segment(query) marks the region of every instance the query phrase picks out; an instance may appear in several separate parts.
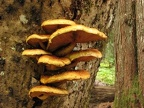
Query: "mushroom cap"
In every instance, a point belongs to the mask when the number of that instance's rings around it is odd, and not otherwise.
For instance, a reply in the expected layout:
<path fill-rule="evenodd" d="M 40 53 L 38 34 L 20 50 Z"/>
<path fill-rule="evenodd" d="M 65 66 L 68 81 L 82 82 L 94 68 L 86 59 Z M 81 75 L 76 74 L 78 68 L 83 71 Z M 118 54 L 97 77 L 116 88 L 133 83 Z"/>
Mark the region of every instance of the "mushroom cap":
<path fill-rule="evenodd" d="M 53 65 L 58 67 L 62 67 L 71 63 L 69 59 L 64 57 L 61 57 L 61 58 L 51 55 L 45 55 L 41 56 L 38 60 L 38 63 L 43 63 L 49 65 Z"/>
<path fill-rule="evenodd" d="M 49 35 L 44 35 L 32 34 L 34 35 L 30 35 L 26 40 L 27 43 L 34 46 L 37 44 L 39 44 L 39 42 L 44 42 L 48 41 L 49 37 Z"/>
<path fill-rule="evenodd" d="M 41 76 L 40 82 L 44 84 L 51 83 L 59 82 L 64 81 L 77 80 L 82 79 L 86 79 L 90 78 L 90 73 L 88 71 L 84 70 L 75 70 L 73 71 L 69 71 L 59 74 L 52 76 Z"/>
<path fill-rule="evenodd" d="M 65 19 L 55 19 L 51 20 L 47 20 L 42 23 L 42 25 L 41 25 L 44 30 L 45 31 L 49 34 L 53 33 L 54 32 L 58 29 L 68 26 L 69 26 L 77 24 L 73 21 Z"/>
<path fill-rule="evenodd" d="M 68 94 L 68 91 L 67 91 L 63 89 L 56 88 L 48 86 L 42 85 L 38 86 L 36 86 L 30 89 L 29 94 L 29 95 L 31 98 L 36 97 L 42 100 L 46 99 L 48 96 L 57 95 L 64 95 Z"/>
<path fill-rule="evenodd" d="M 85 50 L 75 51 L 71 53 L 66 56 L 68 58 L 72 61 L 89 61 L 95 58 L 101 58 L 102 56 L 101 52 L 96 49 L 87 49 Z"/>
<path fill-rule="evenodd" d="M 80 62 L 86 62 L 91 60 L 95 58 L 101 58 L 102 56 L 101 52 L 96 49 L 87 49 L 85 50 L 75 51 L 67 55 L 66 57 L 70 59 L 71 60 L 71 64 L 64 66 L 65 69 L 69 69 L 74 67 Z"/>
<path fill-rule="evenodd" d="M 94 28 L 90 28 L 82 25 L 71 25 L 73 26 L 68 26 L 57 30 L 57 31 L 52 34 L 51 35 L 49 38 L 49 42 L 47 48 L 49 51 L 53 51 L 63 46 L 68 45 L 68 44 L 73 42 L 78 43 L 83 43 L 93 41 L 102 40 L 107 38 L 107 36 L 105 34 Z"/>
<path fill-rule="evenodd" d="M 44 55 L 49 54 L 50 55 L 52 54 L 44 50 L 40 49 L 26 49 L 28 50 L 24 50 L 22 53 L 22 55 L 29 56 L 35 56 L 40 55 Z"/>

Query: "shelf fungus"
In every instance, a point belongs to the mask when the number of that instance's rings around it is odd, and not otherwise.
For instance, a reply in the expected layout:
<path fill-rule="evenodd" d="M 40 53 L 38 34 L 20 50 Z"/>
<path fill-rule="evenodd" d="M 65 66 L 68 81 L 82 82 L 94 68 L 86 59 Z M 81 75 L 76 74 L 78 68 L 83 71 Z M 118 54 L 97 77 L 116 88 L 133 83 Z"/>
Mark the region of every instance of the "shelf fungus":
<path fill-rule="evenodd" d="M 38 59 L 41 55 L 50 55 L 52 54 L 44 50 L 40 49 L 27 49 L 23 51 L 22 54 L 22 55 L 34 58 Z"/>
<path fill-rule="evenodd" d="M 44 50 L 40 49 L 26 49 L 28 50 L 24 50 L 22 53 L 22 55 L 32 57 L 44 55 L 50 55 L 52 54 Z"/>
<path fill-rule="evenodd" d="M 43 100 L 49 97 L 49 96 L 58 95 L 67 95 L 68 93 L 68 91 L 63 89 L 56 88 L 48 86 L 42 85 L 38 85 L 40 86 L 36 86 L 30 89 L 29 94 L 30 97 L 32 98 L 36 97 L 42 100 Z"/>
<path fill-rule="evenodd" d="M 76 25 L 76 23 L 70 20 L 62 19 L 55 19 L 51 20 L 47 20 L 42 23 L 41 26 L 46 33 L 49 34 L 53 33 L 54 32 L 59 29 L 67 26 Z"/>
<path fill-rule="evenodd" d="M 26 40 L 26 44 L 27 43 L 33 46 L 34 47 L 40 46 L 41 48 L 45 50 L 46 48 L 45 42 L 47 45 L 48 43 L 49 35 L 44 35 L 32 34 L 34 35 L 30 35 Z"/>
<path fill-rule="evenodd" d="M 101 52 L 96 49 L 85 49 L 87 50 L 74 51 L 66 56 L 66 57 L 70 59 L 71 63 L 72 64 L 67 65 L 63 68 L 68 69 L 75 67 L 77 64 L 77 63 L 82 62 L 87 62 L 93 59 L 97 58 L 101 58 L 102 56 Z"/>
<path fill-rule="evenodd" d="M 45 56 L 41 56 L 38 60 L 39 65 L 41 63 L 42 64 L 46 64 L 46 66 L 48 69 L 49 70 L 55 70 L 60 69 L 57 67 L 62 67 L 71 63 L 71 62 L 68 58 L 62 57 L 61 58 L 56 56 L 50 55 L 43 55 Z"/>
<path fill-rule="evenodd" d="M 72 25 L 74 26 L 69 26 L 59 29 L 52 34 L 50 35 L 48 44 L 47 49 L 51 52 L 55 51 L 56 50 L 61 47 L 65 46 L 73 42 L 78 43 L 84 43 L 88 42 L 93 41 L 103 40 L 107 38 L 107 36 L 103 33 L 97 30 L 97 29 L 86 27 L 82 25 Z"/>
<path fill-rule="evenodd" d="M 54 83 L 64 81 L 69 81 L 73 80 L 86 79 L 90 78 L 90 73 L 88 71 L 84 70 L 75 70 L 71 71 L 67 71 L 60 74 L 55 75 L 51 76 L 46 76 L 42 75 L 40 79 L 40 82 L 44 84 L 50 83 Z"/>
<path fill-rule="evenodd" d="M 89 72 L 85 70 L 75 70 L 75 66 L 80 62 L 87 62 L 96 58 L 101 58 L 102 56 L 101 52 L 97 49 L 90 48 L 90 49 L 74 51 L 75 46 L 76 48 L 77 43 L 85 43 L 89 42 L 105 40 L 107 37 L 105 34 L 94 28 L 87 27 L 83 25 L 76 24 L 76 23 L 70 20 L 62 19 L 53 19 L 55 20 L 50 20 L 44 21 L 41 25 L 41 26 L 46 33 L 46 34 L 42 35 L 36 34 L 31 35 L 26 39 L 26 43 L 33 46 L 35 48 L 33 49 L 28 49 L 23 51 L 22 54 L 23 55 L 31 57 L 35 57 L 38 59 L 36 59 L 38 64 L 43 64 L 47 70 L 44 70 L 47 72 L 41 73 L 41 77 L 40 79 L 41 85 L 36 86 L 30 89 L 29 94 L 30 97 L 32 98 L 36 97 L 42 100 L 44 100 L 48 97 L 54 95 L 67 95 L 68 91 L 64 89 L 59 89 L 59 87 L 53 88 L 55 87 L 50 87 L 55 83 L 63 82 L 67 81 L 80 80 L 85 80 L 90 78 L 90 72 Z M 48 74 L 51 73 L 54 72 L 54 74 Z M 46 75 L 43 73 L 47 73 Z"/>
<path fill-rule="evenodd" d="M 102 56 L 101 52 L 96 49 L 85 49 L 87 50 L 74 51 L 66 56 L 68 58 L 72 61 L 89 61 L 95 58 L 101 58 Z"/>

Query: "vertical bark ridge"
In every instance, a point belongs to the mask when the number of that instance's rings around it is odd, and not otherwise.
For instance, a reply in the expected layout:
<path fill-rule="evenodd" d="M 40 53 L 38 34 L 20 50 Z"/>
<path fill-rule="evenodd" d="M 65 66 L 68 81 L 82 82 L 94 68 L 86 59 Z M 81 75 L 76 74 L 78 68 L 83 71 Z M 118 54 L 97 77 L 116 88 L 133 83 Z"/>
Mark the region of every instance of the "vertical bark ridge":
<path fill-rule="evenodd" d="M 137 43 L 137 32 L 136 19 L 136 1 L 134 0 L 132 2 L 132 7 L 131 5 L 132 9 L 131 7 L 132 11 L 132 19 L 133 27 L 133 31 L 132 29 L 133 33 L 132 32 L 133 36 L 134 39 L 132 40 L 134 41 L 135 55 L 136 71 L 136 72 L 133 74 L 138 75 L 138 54 L 137 50 L 138 52 Z"/>

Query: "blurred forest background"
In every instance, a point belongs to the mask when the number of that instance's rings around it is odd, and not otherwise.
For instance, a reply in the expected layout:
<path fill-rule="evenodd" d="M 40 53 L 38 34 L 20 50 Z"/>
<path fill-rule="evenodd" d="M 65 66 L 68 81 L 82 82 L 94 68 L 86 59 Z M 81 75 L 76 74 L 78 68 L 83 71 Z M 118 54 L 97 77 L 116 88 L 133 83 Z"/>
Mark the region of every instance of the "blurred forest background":
<path fill-rule="evenodd" d="M 114 49 L 114 34 L 110 33 L 109 35 L 110 39 L 109 37 L 108 42 L 105 49 L 105 53 L 103 58 L 100 64 L 100 66 L 99 70 L 97 74 L 96 80 L 98 80 L 109 85 L 114 85 L 115 81 L 115 64 Z"/>

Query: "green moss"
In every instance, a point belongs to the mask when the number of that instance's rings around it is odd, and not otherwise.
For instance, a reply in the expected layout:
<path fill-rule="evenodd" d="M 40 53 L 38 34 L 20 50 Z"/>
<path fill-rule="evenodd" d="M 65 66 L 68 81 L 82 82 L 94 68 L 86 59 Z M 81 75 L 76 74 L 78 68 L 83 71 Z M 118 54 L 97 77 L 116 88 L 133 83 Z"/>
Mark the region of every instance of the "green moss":
<path fill-rule="evenodd" d="M 117 96 L 115 97 L 114 108 L 139 108 L 139 104 L 140 105 L 144 106 L 144 102 L 143 100 L 144 98 L 142 94 L 142 90 L 140 89 L 138 80 L 138 76 L 135 76 L 134 80 L 133 80 L 131 88 L 129 88 L 129 89 L 125 91 L 121 91 L 121 95 L 120 93 L 118 97 Z"/>

